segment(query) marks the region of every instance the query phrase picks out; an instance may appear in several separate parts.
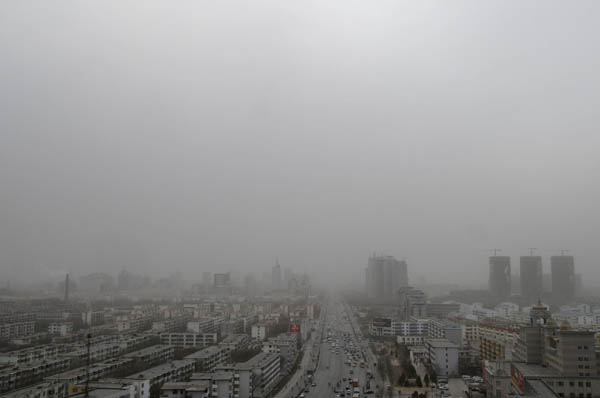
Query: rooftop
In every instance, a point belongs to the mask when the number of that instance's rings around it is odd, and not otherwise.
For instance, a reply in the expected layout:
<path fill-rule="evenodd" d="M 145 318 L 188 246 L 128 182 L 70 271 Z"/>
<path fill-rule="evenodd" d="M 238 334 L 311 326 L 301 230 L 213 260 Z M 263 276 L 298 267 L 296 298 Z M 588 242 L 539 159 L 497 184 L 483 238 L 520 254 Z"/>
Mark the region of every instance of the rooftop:
<path fill-rule="evenodd" d="M 183 359 L 185 360 L 176 360 L 154 367 L 132 375 L 127 376 L 126 379 L 151 379 L 155 377 L 160 376 L 166 373 L 172 369 L 179 368 L 189 365 L 193 365 L 192 361 Z"/>
<path fill-rule="evenodd" d="M 435 348 L 458 348 L 458 345 L 455 344 L 446 339 L 442 338 L 438 339 L 428 339 L 426 343 Z"/>
<path fill-rule="evenodd" d="M 519 370 L 524 377 L 529 378 L 552 377 L 561 377 L 561 374 L 559 372 L 552 368 L 534 364 L 528 364 L 520 362 L 513 362 L 512 365 Z"/>

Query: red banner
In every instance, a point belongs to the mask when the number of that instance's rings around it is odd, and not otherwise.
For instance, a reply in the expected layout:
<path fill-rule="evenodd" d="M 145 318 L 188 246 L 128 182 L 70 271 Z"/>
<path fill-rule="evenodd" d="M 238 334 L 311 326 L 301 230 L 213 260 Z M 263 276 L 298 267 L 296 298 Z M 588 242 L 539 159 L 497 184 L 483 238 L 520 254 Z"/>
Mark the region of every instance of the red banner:
<path fill-rule="evenodd" d="M 300 333 L 301 329 L 301 328 L 300 324 L 296 324 L 292 323 L 290 325 L 289 332 L 292 333 Z"/>

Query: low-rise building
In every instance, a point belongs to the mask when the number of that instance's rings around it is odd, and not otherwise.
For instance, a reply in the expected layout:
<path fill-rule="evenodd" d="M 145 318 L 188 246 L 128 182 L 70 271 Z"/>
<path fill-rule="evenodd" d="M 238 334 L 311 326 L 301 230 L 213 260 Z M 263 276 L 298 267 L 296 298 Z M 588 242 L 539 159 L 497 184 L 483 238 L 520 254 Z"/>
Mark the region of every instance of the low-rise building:
<path fill-rule="evenodd" d="M 91 362 L 96 362 L 115 357 L 119 354 L 121 350 L 119 344 L 115 343 L 101 343 L 91 345 L 89 352 Z M 63 357 L 67 357 L 74 361 L 78 361 L 82 363 L 87 360 L 87 348 L 82 347 L 72 351 L 66 352 L 62 354 Z"/>
<path fill-rule="evenodd" d="M 280 358 L 280 372 L 282 375 L 286 375 L 290 373 L 299 353 L 298 347 L 299 343 L 297 334 L 283 333 L 275 337 L 270 338 L 263 343 L 262 351 L 264 352 L 277 354 Z"/>
<path fill-rule="evenodd" d="M 152 387 L 161 387 L 164 383 L 172 381 L 184 381 L 188 380 L 194 370 L 194 361 L 183 359 L 185 360 L 175 360 L 143 371 L 126 377 L 125 379 L 134 380 L 141 383 L 141 397 L 144 398 L 150 397 L 150 391 Z"/>
<path fill-rule="evenodd" d="M 34 361 L 41 361 L 58 356 L 62 350 L 62 346 L 50 344 L 41 346 L 28 348 L 6 352 L 0 353 L 0 364 L 6 364 L 8 363 L 16 365 Z"/>
<path fill-rule="evenodd" d="M 253 325 L 251 328 L 251 336 L 252 338 L 260 341 L 264 341 L 266 338 L 268 330 L 268 326 L 265 324 L 260 324 L 258 325 Z"/>
<path fill-rule="evenodd" d="M 212 398 L 211 391 L 213 385 L 205 381 L 190 381 L 188 382 L 169 382 L 164 384 L 161 388 L 161 392 L 160 394 L 161 398 Z"/>
<path fill-rule="evenodd" d="M 234 334 L 228 336 L 219 343 L 219 346 L 225 347 L 231 351 L 235 351 L 247 349 L 250 343 L 250 339 L 248 335 L 244 334 Z"/>
<path fill-rule="evenodd" d="M 201 372 L 211 372 L 218 366 L 230 361 L 231 357 L 231 351 L 227 347 L 217 346 L 209 346 L 199 351 L 186 356 L 185 359 L 194 360 L 196 371 Z"/>
<path fill-rule="evenodd" d="M 89 369 L 89 380 L 94 381 L 104 377 L 106 377 L 121 369 L 131 365 L 135 361 L 131 358 L 123 358 L 117 359 L 115 358 L 98 363 L 92 364 Z M 60 373 L 46 377 L 45 376 L 45 381 L 53 381 L 64 382 L 69 384 L 76 385 L 85 383 L 86 377 L 86 367 L 80 367 Z"/>
<path fill-rule="evenodd" d="M 43 382 L 18 390 L 9 393 L 2 396 L 4 398 L 67 398 L 67 384 L 62 382 L 54 382 Z"/>
<path fill-rule="evenodd" d="M 71 322 L 54 322 L 49 324 L 48 329 L 48 333 L 52 335 L 65 336 L 70 335 L 73 331 L 73 323 Z"/>
<path fill-rule="evenodd" d="M 278 354 L 261 352 L 246 362 L 230 365 L 221 366 L 217 368 L 218 371 L 227 372 L 232 372 L 234 376 L 233 396 L 241 398 L 259 398 L 268 396 L 280 377 L 280 359 Z"/>
<path fill-rule="evenodd" d="M 68 369 L 70 365 L 70 360 L 66 358 L 58 358 L 47 359 L 40 361 L 32 361 L 17 365 L 13 365 L 0 369 L 0 393 L 11 391 L 37 382 L 41 382 L 45 376 L 51 375 Z"/>
<path fill-rule="evenodd" d="M 170 333 L 161 333 L 160 336 L 161 344 L 170 345 L 179 348 L 204 347 L 218 343 L 217 342 L 217 333 L 202 333 L 182 332 L 178 333 L 172 332 Z"/>
<path fill-rule="evenodd" d="M 211 389 L 210 394 L 210 398 L 229 398 L 233 397 L 234 385 L 234 371 L 216 371 L 209 373 L 193 373 L 189 381 L 193 382 L 197 381 L 201 382 L 205 382 L 209 384 Z"/>
<path fill-rule="evenodd" d="M 400 336 L 396 336 L 396 342 L 399 344 L 403 344 L 408 346 L 423 345 L 426 339 L 426 336 L 420 335 L 414 335 L 416 336 L 408 335 L 398 335 Z"/>
<path fill-rule="evenodd" d="M 123 356 L 125 358 L 131 358 L 141 363 L 149 365 L 157 364 L 168 361 L 174 358 L 174 348 L 173 346 L 158 344 L 160 345 L 155 345 L 139 350 L 128 353 Z"/>
<path fill-rule="evenodd" d="M 438 375 L 449 376 L 454 376 L 458 375 L 459 347 L 455 344 L 446 339 L 427 339 L 425 345 L 428 351 L 429 361 L 436 371 Z"/>

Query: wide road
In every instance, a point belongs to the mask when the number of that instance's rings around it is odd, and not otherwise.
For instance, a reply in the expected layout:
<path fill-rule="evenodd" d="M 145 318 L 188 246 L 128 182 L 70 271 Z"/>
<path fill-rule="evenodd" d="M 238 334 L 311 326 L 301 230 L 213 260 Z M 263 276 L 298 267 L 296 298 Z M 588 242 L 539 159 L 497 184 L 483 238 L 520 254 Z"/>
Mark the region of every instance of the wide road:
<path fill-rule="evenodd" d="M 335 397 L 334 387 L 340 386 L 341 396 L 349 397 L 353 394 L 346 394 L 346 388 L 352 388 L 348 380 L 358 378 L 361 398 L 364 396 L 363 388 L 367 381 L 367 370 L 372 370 L 372 364 L 365 364 L 364 369 L 359 366 L 363 359 L 361 342 L 357 341 L 342 302 L 330 300 L 328 307 L 323 338 L 317 343 L 321 345 L 319 362 L 312 381 L 317 385 L 308 387 L 309 391 L 304 393 L 306 397 Z M 376 389 L 373 384 L 370 389 Z"/>

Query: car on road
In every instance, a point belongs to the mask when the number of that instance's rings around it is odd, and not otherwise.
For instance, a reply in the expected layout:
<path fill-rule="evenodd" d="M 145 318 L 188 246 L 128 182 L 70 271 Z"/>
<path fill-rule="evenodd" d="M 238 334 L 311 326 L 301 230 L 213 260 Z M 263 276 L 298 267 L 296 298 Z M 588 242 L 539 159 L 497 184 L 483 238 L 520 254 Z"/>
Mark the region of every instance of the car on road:
<path fill-rule="evenodd" d="M 305 396 L 304 392 L 303 394 L 302 392 L 299 397 L 302 398 L 306 397 Z"/>

